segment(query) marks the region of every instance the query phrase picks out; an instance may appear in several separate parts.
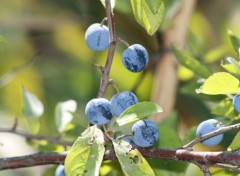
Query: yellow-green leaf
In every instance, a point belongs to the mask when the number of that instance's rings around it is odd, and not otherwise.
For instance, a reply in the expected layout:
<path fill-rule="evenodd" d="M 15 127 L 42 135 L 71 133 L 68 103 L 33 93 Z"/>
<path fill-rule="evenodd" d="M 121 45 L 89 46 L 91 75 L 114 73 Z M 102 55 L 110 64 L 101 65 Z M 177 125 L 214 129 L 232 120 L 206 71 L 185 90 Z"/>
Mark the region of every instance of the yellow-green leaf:
<path fill-rule="evenodd" d="M 164 16 L 164 4 L 162 0 L 153 0 L 155 1 L 147 0 L 131 0 L 132 10 L 133 8 L 133 13 L 137 22 L 142 26 L 143 26 L 148 33 L 149 35 L 153 35 L 158 29 Z"/>
<path fill-rule="evenodd" d="M 90 126 L 92 127 L 87 128 L 75 142 L 69 152 L 65 160 L 65 172 L 67 176 L 75 176 L 79 175 L 84 176 L 98 176 L 99 174 L 99 169 L 102 162 L 105 150 L 104 145 L 104 136 L 101 130 L 95 126 Z"/>
<path fill-rule="evenodd" d="M 217 105 L 211 109 L 211 113 L 218 116 L 222 116 L 227 117 L 233 119 L 238 119 L 240 118 L 240 114 L 236 112 L 232 104 L 232 99 L 227 98 L 223 100 Z"/>
<path fill-rule="evenodd" d="M 232 73 L 239 74 L 240 72 L 240 62 L 235 60 L 235 59 L 231 57 L 228 57 L 221 62 L 221 66 L 228 71 Z"/>
<path fill-rule="evenodd" d="M 230 30 L 228 30 L 228 34 L 229 36 L 234 49 L 235 49 L 238 54 L 239 54 L 240 43 L 240 39 Z"/>
<path fill-rule="evenodd" d="M 229 73 L 225 72 L 219 72 L 210 76 L 198 90 L 199 93 L 207 94 L 209 95 L 228 94 L 235 94 L 240 92 L 240 83 L 238 79 Z"/>
<path fill-rule="evenodd" d="M 144 176 L 153 176 L 155 175 L 152 169 L 148 163 L 145 159 L 137 149 L 132 149 L 132 146 L 128 143 L 122 140 L 113 140 L 114 149 L 119 162 L 121 166 L 123 172 L 125 176 L 137 176 L 135 175 Z"/>

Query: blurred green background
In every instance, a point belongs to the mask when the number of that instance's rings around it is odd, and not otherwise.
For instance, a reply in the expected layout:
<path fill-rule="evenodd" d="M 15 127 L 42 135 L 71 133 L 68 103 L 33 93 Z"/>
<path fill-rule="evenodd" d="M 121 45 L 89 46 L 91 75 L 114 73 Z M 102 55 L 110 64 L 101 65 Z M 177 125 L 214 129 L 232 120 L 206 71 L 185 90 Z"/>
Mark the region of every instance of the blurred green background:
<path fill-rule="evenodd" d="M 77 101 L 78 107 L 75 122 L 83 128 L 86 124 L 86 120 L 78 121 L 84 114 L 84 108 L 86 103 L 97 95 L 101 73 L 99 69 L 93 66 L 92 62 L 97 64 L 104 65 L 108 51 L 94 52 L 87 47 L 84 40 L 85 29 L 93 23 L 101 22 L 105 16 L 105 10 L 99 0 L 56 0 L 48 1 L 26 0 L 22 1 L 10 0 L 0 0 L 0 34 L 4 39 L 0 38 L 0 120 L 0 127 L 11 127 L 16 116 L 20 119 L 19 128 L 25 130 L 22 111 L 22 85 L 33 93 L 43 102 L 45 110 L 41 120 L 40 135 L 56 136 L 57 132 L 54 121 L 54 115 L 55 107 L 58 102 L 73 99 Z M 190 53 L 209 66 L 213 72 L 223 70 L 219 65 L 221 60 L 227 56 L 238 58 L 230 43 L 227 33 L 227 29 L 231 29 L 236 34 L 240 36 L 239 18 L 240 14 L 240 2 L 236 0 L 202 0 L 197 3 L 191 19 L 186 47 Z M 116 35 L 131 44 L 138 43 L 146 47 L 152 60 L 159 53 L 158 35 L 148 36 L 142 27 L 138 25 L 133 16 L 129 0 L 116 0 L 115 17 Z M 180 82 L 177 100 L 177 107 L 180 115 L 191 116 L 189 124 L 195 123 L 201 120 L 201 115 L 209 114 L 211 104 L 204 104 L 202 109 L 190 101 L 197 102 L 196 99 L 202 102 L 202 97 L 195 95 L 195 89 L 200 85 L 196 83 L 197 78 L 186 68 L 180 67 L 178 74 Z M 118 43 L 110 75 L 120 91 L 131 90 L 142 73 L 130 73 L 121 64 L 121 52 L 125 49 L 125 45 Z M 22 139 L 14 136 L 6 137 L 5 134 L 0 134 L 0 157 L 7 157 L 34 153 L 34 149 L 27 147 Z M 139 101 L 150 100 L 154 70 L 154 66 L 144 77 L 136 91 Z M 23 169 L 15 171 L 8 171 L 0 172 L 0 176 L 9 175 L 15 175 L 20 172 L 24 175 L 42 175 L 45 167 L 36 167 L 29 169 Z M 166 29 L 171 20 L 171 15 L 177 7 L 178 0 L 164 0 L 168 4 L 167 9 L 169 17 L 162 24 L 161 29 Z M 110 85 L 104 97 L 110 99 L 116 92 Z M 193 110 L 189 112 L 189 104 L 194 105 Z M 187 123 L 181 128 L 190 127 Z"/>

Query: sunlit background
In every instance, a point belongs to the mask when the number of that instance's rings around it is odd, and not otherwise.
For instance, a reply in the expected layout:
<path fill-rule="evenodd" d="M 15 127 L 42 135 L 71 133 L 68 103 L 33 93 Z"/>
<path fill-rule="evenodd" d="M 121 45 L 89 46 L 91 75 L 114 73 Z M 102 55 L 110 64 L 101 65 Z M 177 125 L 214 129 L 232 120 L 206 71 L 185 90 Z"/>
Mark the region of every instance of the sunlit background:
<path fill-rule="evenodd" d="M 74 121 L 82 128 L 87 125 L 86 121 L 78 121 L 84 114 L 85 104 L 91 99 L 97 96 L 101 73 L 92 63 L 104 65 L 108 51 L 94 52 L 87 47 L 84 38 L 86 28 L 93 23 L 100 23 L 105 16 L 105 10 L 99 0 L 54 0 L 50 1 L 44 0 L 39 1 L 33 0 L 18 1 L 14 0 L 1 0 L 0 5 L 0 118 L 0 127 L 11 127 L 16 116 L 19 120 L 19 129 L 27 130 L 23 119 L 22 108 L 22 90 L 23 86 L 33 93 L 43 102 L 45 111 L 41 119 L 41 129 L 39 135 L 57 136 L 57 132 L 54 121 L 54 115 L 55 107 L 58 102 L 72 99 L 77 101 L 78 109 Z M 194 55 L 209 66 L 214 71 L 222 70 L 218 64 L 227 56 L 238 57 L 231 46 L 226 29 L 230 29 L 240 37 L 240 27 L 239 23 L 240 11 L 240 4 L 238 0 L 202 0 L 197 3 L 196 8 L 191 18 L 186 48 Z M 137 24 L 133 16 L 129 0 L 116 0 L 115 17 L 116 35 L 131 44 L 139 43 L 146 47 L 152 60 L 158 54 L 159 48 L 156 35 L 149 37 L 142 27 Z M 182 124 L 182 128 L 188 127 L 207 117 L 210 113 L 208 106 L 204 104 L 191 104 L 191 100 L 196 103 L 195 98 L 196 79 L 193 79 L 193 74 L 184 67 L 180 67 L 178 74 L 180 80 L 177 104 L 180 115 L 188 117 L 187 124 Z M 124 44 L 119 43 L 116 50 L 110 76 L 121 91 L 131 90 L 142 73 L 131 73 L 124 68 L 121 62 L 121 53 L 125 48 Z M 0 157 L 9 157 L 35 153 L 35 149 L 27 145 L 24 138 L 3 132 L 0 136 Z M 154 66 L 143 78 L 135 91 L 140 101 L 150 100 L 154 70 Z M 45 174 L 46 176 L 51 174 L 56 166 L 52 167 L 52 171 L 46 170 L 47 166 L 39 166 L 28 169 L 1 171 L 0 176 L 30 175 L 39 176 Z M 109 86 L 105 95 L 108 100 L 116 92 L 113 87 Z M 172 22 L 166 20 L 160 28 L 165 29 Z M 194 105 L 193 109 L 189 110 L 189 104 Z M 175 8 L 171 7 L 173 13 Z M 198 105 L 204 108 L 199 109 Z M 60 151 L 64 149 L 55 149 Z"/>

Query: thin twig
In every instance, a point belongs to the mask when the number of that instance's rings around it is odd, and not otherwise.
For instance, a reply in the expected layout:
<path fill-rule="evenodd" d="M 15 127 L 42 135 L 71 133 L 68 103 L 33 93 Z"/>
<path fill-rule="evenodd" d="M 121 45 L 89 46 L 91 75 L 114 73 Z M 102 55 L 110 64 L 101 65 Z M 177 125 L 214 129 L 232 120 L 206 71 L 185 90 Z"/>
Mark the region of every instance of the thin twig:
<path fill-rule="evenodd" d="M 222 127 L 217 130 L 212 132 L 199 137 L 195 139 L 189 143 L 183 146 L 182 148 L 186 149 L 190 149 L 196 144 L 200 142 L 210 138 L 226 132 L 229 131 L 231 131 L 235 129 L 240 129 L 240 123 L 232 125 L 229 126 L 223 127 Z"/>
<path fill-rule="evenodd" d="M 216 167 L 226 169 L 228 170 L 240 172 L 240 170 L 239 166 L 235 166 L 223 164 L 217 163 L 218 164 L 214 164 L 213 167 Z"/>
<path fill-rule="evenodd" d="M 211 174 L 209 170 L 209 167 L 207 165 L 203 164 L 196 164 L 201 170 L 204 174 L 206 176 L 211 176 Z"/>
<path fill-rule="evenodd" d="M 111 5 L 110 0 L 106 0 L 105 3 L 106 7 L 106 11 L 108 23 L 109 30 L 110 36 L 110 46 L 109 46 L 107 59 L 104 67 L 104 71 L 102 75 L 101 80 L 100 86 L 99 88 L 97 97 L 103 97 L 103 95 L 105 92 L 109 82 L 109 76 L 112 63 L 116 46 L 115 34 L 114 21 L 113 16 L 113 12 L 111 8 Z"/>
<path fill-rule="evenodd" d="M 121 38 L 117 38 L 117 42 L 123 43 L 126 47 L 127 47 L 131 46 L 126 42 L 128 41 L 126 41 Z"/>
<path fill-rule="evenodd" d="M 111 79 L 109 80 L 109 84 L 111 84 L 111 85 L 118 94 L 120 91 L 119 89 L 114 82 L 114 81 L 115 80 Z"/>
<path fill-rule="evenodd" d="M 25 138 L 29 139 L 38 140 L 43 140 L 54 144 L 58 144 L 64 146 L 73 146 L 71 145 L 74 143 L 65 141 L 61 141 L 57 138 L 54 138 L 45 136 L 37 135 L 32 135 L 22 131 L 17 130 L 14 128 L 9 128 L 11 129 L 5 128 L 0 128 L 0 133 L 10 133 L 25 137 Z"/>

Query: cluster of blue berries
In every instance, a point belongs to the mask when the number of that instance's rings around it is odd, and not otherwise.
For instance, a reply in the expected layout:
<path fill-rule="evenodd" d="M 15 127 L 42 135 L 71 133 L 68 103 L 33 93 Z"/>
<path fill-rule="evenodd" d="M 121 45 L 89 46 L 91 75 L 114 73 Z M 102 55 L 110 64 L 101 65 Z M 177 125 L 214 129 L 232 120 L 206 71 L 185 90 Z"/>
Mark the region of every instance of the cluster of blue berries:
<path fill-rule="evenodd" d="M 139 72 L 143 70 L 146 66 L 147 65 L 149 60 L 149 56 L 147 51 L 142 45 L 138 44 L 136 44 L 129 46 L 122 54 L 122 62 L 125 68 L 132 72 Z M 105 49 L 109 47 L 110 40 L 108 27 L 102 24 L 98 23 L 95 23 L 88 27 L 86 31 L 85 36 L 85 40 L 89 48 L 95 51 L 100 51 Z"/>
<path fill-rule="evenodd" d="M 110 101 L 104 98 L 95 98 L 89 101 L 86 106 L 85 111 L 86 116 L 92 124 L 99 125 L 104 125 L 110 122 L 110 121 L 114 116 L 119 117 L 126 109 L 135 104 L 138 103 L 138 99 L 134 93 L 127 91 L 116 94 L 112 97 Z M 130 140 L 129 142 L 130 144 L 132 140 L 138 147 L 149 147 L 153 145 L 157 141 L 159 137 L 159 133 L 157 125 L 153 122 L 149 120 L 140 120 L 133 124 L 132 129 L 132 139 L 127 138 L 123 140 Z M 145 68 L 149 61 L 149 56 L 147 51 L 142 45 L 138 44 L 133 44 L 123 51 L 122 56 L 122 63 L 126 69 L 132 72 L 140 72 Z M 100 51 L 108 48 L 110 44 L 110 35 L 108 27 L 102 24 L 98 23 L 94 23 L 87 28 L 85 35 L 85 40 L 89 48 L 95 51 Z"/>
<path fill-rule="evenodd" d="M 112 97 L 110 101 L 104 98 L 95 98 L 89 101 L 86 106 L 85 111 L 85 113 L 87 117 L 92 124 L 99 125 L 104 125 L 108 123 L 115 116 L 117 117 L 121 115 L 126 109 L 135 104 L 138 103 L 138 99 L 134 93 L 127 91 L 116 94 Z M 151 146 L 158 140 L 159 136 L 158 126 L 152 121 L 148 120 L 140 120 L 133 124 L 132 129 L 132 139 L 135 144 L 140 147 L 149 147 Z"/>

